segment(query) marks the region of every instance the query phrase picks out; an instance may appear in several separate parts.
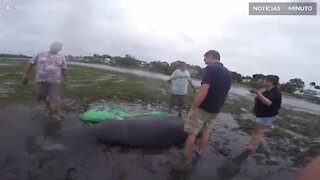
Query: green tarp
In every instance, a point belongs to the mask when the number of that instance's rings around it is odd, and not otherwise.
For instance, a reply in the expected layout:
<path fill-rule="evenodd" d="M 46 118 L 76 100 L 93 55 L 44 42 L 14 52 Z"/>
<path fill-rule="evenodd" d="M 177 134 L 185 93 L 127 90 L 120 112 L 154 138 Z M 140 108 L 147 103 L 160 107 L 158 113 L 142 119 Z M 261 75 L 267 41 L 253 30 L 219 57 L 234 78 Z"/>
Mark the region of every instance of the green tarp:
<path fill-rule="evenodd" d="M 166 112 L 153 111 L 151 112 L 136 114 L 129 113 L 124 110 L 124 109 L 120 107 L 115 105 L 110 105 L 112 106 L 98 106 L 91 109 L 82 114 L 80 118 L 83 122 L 88 123 L 98 123 L 104 121 L 108 121 L 125 118 L 131 117 L 144 116 L 170 116 L 170 114 Z"/>

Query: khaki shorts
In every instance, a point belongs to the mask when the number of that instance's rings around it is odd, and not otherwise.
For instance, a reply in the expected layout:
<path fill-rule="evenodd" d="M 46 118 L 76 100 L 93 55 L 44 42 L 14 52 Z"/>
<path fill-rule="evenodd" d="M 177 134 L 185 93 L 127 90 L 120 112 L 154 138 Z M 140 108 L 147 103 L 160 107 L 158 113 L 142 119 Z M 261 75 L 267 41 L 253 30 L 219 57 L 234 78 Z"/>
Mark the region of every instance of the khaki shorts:
<path fill-rule="evenodd" d="M 188 133 L 196 136 L 201 132 L 211 132 L 211 129 L 212 131 L 214 125 L 213 122 L 217 115 L 218 114 L 213 113 L 209 113 L 201 109 L 197 109 L 199 110 L 196 110 L 190 119 L 186 121 L 184 128 L 184 131 Z"/>

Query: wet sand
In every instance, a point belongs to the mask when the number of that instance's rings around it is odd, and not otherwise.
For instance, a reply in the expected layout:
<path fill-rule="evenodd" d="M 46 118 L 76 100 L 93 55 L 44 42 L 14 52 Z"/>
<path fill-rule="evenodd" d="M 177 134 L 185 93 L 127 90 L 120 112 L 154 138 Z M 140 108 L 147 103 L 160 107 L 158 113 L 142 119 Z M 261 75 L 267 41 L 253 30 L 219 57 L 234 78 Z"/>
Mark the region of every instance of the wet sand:
<path fill-rule="evenodd" d="M 238 129 L 237 123 L 230 114 L 222 113 L 218 117 L 215 130 L 212 134 L 212 140 L 204 157 L 200 159 L 193 159 L 192 168 L 187 170 L 177 167 L 176 163 L 182 152 L 182 146 L 151 150 L 116 147 L 86 141 L 84 136 L 76 135 L 82 127 L 87 126 L 79 120 L 79 115 L 83 110 L 64 105 L 63 111 L 64 121 L 60 124 L 53 122 L 43 110 L 42 106 L 34 103 L 12 108 L 0 109 L 2 130 L 0 132 L 0 180 L 10 179 L 35 180 L 79 180 L 136 180 L 147 179 L 160 180 L 199 179 L 222 180 L 226 179 L 245 180 L 257 179 L 261 180 L 294 179 L 298 171 L 290 161 L 288 156 L 278 160 L 276 164 L 269 163 L 264 151 L 250 155 L 244 152 L 245 144 L 250 137 Z M 131 112 L 143 112 L 164 107 L 160 104 L 146 104 L 142 102 L 131 104 L 116 102 Z M 76 134 L 72 137 L 80 137 L 70 141 L 66 140 L 70 134 Z M 105 101 L 102 103 L 115 103 Z"/>

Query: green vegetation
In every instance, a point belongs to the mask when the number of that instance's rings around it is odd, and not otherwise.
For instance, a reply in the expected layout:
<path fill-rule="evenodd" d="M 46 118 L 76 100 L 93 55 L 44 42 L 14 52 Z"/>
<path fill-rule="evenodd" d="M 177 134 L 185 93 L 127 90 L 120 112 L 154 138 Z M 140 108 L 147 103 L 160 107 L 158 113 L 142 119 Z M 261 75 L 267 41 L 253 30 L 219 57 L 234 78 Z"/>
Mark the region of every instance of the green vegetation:
<path fill-rule="evenodd" d="M 15 104 L 19 104 L 23 102 L 29 102 L 31 99 L 36 97 L 36 86 L 32 85 L 31 85 L 27 87 L 23 85 L 22 86 L 21 80 L 22 82 L 22 76 L 25 69 L 26 62 L 20 60 L 16 61 L 6 60 L 1 60 L 0 63 L 0 81 L 2 82 L 0 86 L 0 106 L 9 106 Z M 1 65 L 1 64 L 5 64 L 6 65 Z"/>
<path fill-rule="evenodd" d="M 90 103 L 99 99 L 110 99 L 115 98 L 127 101 L 133 101 L 140 100 L 148 102 L 160 102 L 167 101 L 170 94 L 169 90 L 170 84 L 164 81 L 145 77 L 134 76 L 127 74 L 114 72 L 98 69 L 76 66 L 70 66 L 67 71 L 68 77 L 68 81 L 67 85 L 63 87 L 63 96 L 71 99 L 75 99 L 79 105 L 85 105 Z M 37 88 L 33 80 L 34 75 L 30 80 L 31 83 L 27 86 L 22 85 L 21 81 L 27 62 L 19 60 L 0 60 L 0 79 L 3 83 L 0 87 L 0 106 L 7 106 L 24 103 L 25 102 L 35 101 L 37 94 Z M 191 101 L 193 93 L 190 90 L 190 94 L 187 101 Z"/>
<path fill-rule="evenodd" d="M 222 111 L 225 112 L 230 112 L 236 116 L 236 117 L 240 117 L 243 114 L 251 112 L 251 110 L 253 106 L 253 102 L 246 100 L 248 99 L 242 98 L 239 98 L 235 99 L 227 99 L 227 100 L 224 106 Z"/>
<path fill-rule="evenodd" d="M 304 136 L 307 137 L 316 138 L 320 137 L 320 125 L 319 116 L 314 114 L 288 109 L 282 108 L 278 116 L 278 120 L 275 122 L 275 126 L 279 127 L 280 129 L 276 129 L 277 132 L 282 130 L 281 129 L 285 129 Z M 238 98 L 236 99 L 228 99 L 224 107 L 223 112 L 231 112 L 235 117 L 239 124 L 241 130 L 248 133 L 248 134 L 252 133 L 252 124 L 253 126 L 252 120 L 242 116 L 251 113 L 253 106 L 253 102 L 247 99 L 243 98 Z"/>
<path fill-rule="evenodd" d="M 320 130 L 319 132 L 320 126 L 320 120 L 318 115 L 313 114 L 305 112 L 301 112 L 287 109 L 281 109 L 280 116 L 280 120 L 276 122 L 276 125 L 287 129 L 305 136 L 315 138 L 320 137 Z"/>
<path fill-rule="evenodd" d="M 0 58 L 31 58 L 27 56 L 22 54 L 17 55 L 15 54 L 5 54 L 1 53 L 0 56 Z"/>
<path fill-rule="evenodd" d="M 129 68 L 140 69 L 147 71 L 155 72 L 170 75 L 173 71 L 177 69 L 182 61 L 178 60 L 171 63 L 169 63 L 166 61 L 154 61 L 148 62 L 138 59 L 131 55 L 127 54 L 123 57 L 119 56 L 112 56 L 107 54 L 101 55 L 97 54 L 93 54 L 93 56 L 76 56 L 68 55 L 66 56 L 67 60 L 71 61 L 91 63 L 106 64 L 113 66 Z M 251 76 L 244 76 L 234 71 L 231 71 L 231 77 L 233 82 L 239 84 L 253 88 L 259 89 L 262 88 L 262 84 L 265 77 L 265 74 L 254 74 Z M 298 78 L 293 78 L 288 81 L 281 84 L 280 85 L 281 90 L 286 93 L 292 95 L 297 91 L 301 90 L 305 87 L 305 83 L 302 79 Z M 190 73 L 193 78 L 201 78 L 205 70 L 199 66 L 187 64 L 188 69 Z M 0 54 L 0 58 L 26 58 L 29 56 L 22 55 L 4 54 Z M 320 86 L 315 83 L 317 82 L 310 82 L 310 88 L 319 90 Z"/>
<path fill-rule="evenodd" d="M 75 100 L 72 106 L 75 106 L 77 110 L 83 110 L 87 109 L 89 104 L 101 99 L 108 100 L 140 101 L 151 103 L 162 103 L 167 101 L 170 96 L 169 88 L 170 86 L 168 82 L 160 80 L 103 70 L 79 66 L 69 66 L 67 73 L 68 75 L 68 81 L 67 85 L 63 87 L 63 96 L 68 99 Z M 311 141 L 320 136 L 319 130 L 320 126 L 319 116 L 307 113 L 286 109 L 282 109 L 274 128 L 267 129 L 266 136 L 271 143 L 270 147 L 284 153 L 289 152 L 294 158 L 291 160 L 301 165 L 301 157 L 311 158 L 319 154 L 319 144 Z M 30 78 L 30 84 L 27 86 L 22 85 L 21 81 L 27 62 L 20 60 L 0 60 L 0 81 L 5 83 L 0 84 L 0 107 L 36 102 L 37 90 L 36 84 Z M 252 133 L 254 125 L 254 117 L 250 115 L 253 107 L 253 102 L 245 98 L 235 97 L 229 97 L 222 111 L 232 114 L 239 125 L 239 129 L 249 135 Z M 300 152 L 299 147 L 303 147 L 307 150 L 296 157 L 297 152 Z M 189 105 L 193 97 L 193 93 L 189 91 L 188 99 Z M 287 148 L 286 142 L 291 142 L 288 144 L 294 144 L 294 146 Z M 306 138 L 296 138 L 302 135 Z"/>
<path fill-rule="evenodd" d="M 122 67 L 139 69 L 166 74 L 168 75 L 172 73 L 176 69 L 177 69 L 182 61 L 175 61 L 169 64 L 167 61 L 153 61 L 149 63 L 135 58 L 135 57 L 127 54 L 125 57 L 115 56 L 113 57 L 107 54 L 103 55 L 94 54 L 93 56 L 75 57 L 71 56 L 67 56 L 69 60 L 75 61 L 79 61 L 91 63 L 95 63 L 108 64 L 114 66 L 118 66 Z M 265 74 L 255 74 L 251 77 L 252 76 L 244 76 L 236 72 L 231 71 L 232 82 L 259 89 L 262 88 L 262 84 L 265 77 Z M 285 93 L 291 94 L 298 90 L 305 88 L 305 83 L 299 78 L 294 78 L 280 85 L 282 91 L 287 92 Z M 197 78 L 201 78 L 205 70 L 201 68 L 202 67 L 187 64 L 187 65 L 192 77 Z M 314 81 L 311 86 L 315 88 L 316 84 Z"/>
<path fill-rule="evenodd" d="M 63 96 L 75 100 L 77 104 L 85 107 L 92 102 L 101 99 L 109 100 L 115 98 L 127 101 L 134 101 L 141 100 L 147 102 L 166 102 L 170 95 L 169 91 L 170 87 L 169 83 L 164 81 L 145 77 L 134 76 L 129 74 L 113 72 L 104 70 L 77 66 L 70 66 L 67 72 L 68 76 L 68 83 L 63 89 Z M 0 60 L 0 81 L 5 83 L 0 84 L 0 107 L 7 106 L 30 102 L 36 101 L 37 91 L 36 84 L 30 79 L 31 83 L 27 86 L 22 85 L 21 81 L 27 62 L 20 60 Z M 295 110 L 282 109 L 276 125 L 282 128 L 310 137 L 319 137 L 320 133 L 318 130 L 320 126 L 319 116 L 308 113 L 293 111 Z M 247 118 L 243 119 L 242 115 L 250 113 L 253 107 L 253 102 L 244 98 L 229 98 L 222 111 L 232 113 L 238 121 L 243 130 L 247 132 L 251 131 L 249 127 L 252 126 Z M 187 98 L 189 103 L 192 101 L 194 94 L 191 90 Z"/>

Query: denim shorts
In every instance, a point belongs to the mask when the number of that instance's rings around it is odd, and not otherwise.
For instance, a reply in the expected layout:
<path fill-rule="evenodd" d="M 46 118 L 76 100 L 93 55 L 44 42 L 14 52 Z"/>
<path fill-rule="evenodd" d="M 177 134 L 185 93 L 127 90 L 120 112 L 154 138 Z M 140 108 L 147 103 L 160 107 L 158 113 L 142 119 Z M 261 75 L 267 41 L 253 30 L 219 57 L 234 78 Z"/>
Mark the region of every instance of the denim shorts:
<path fill-rule="evenodd" d="M 261 125 L 267 126 L 271 126 L 274 121 L 275 121 L 277 117 L 275 116 L 273 117 L 256 117 L 256 123 L 260 124 Z"/>

